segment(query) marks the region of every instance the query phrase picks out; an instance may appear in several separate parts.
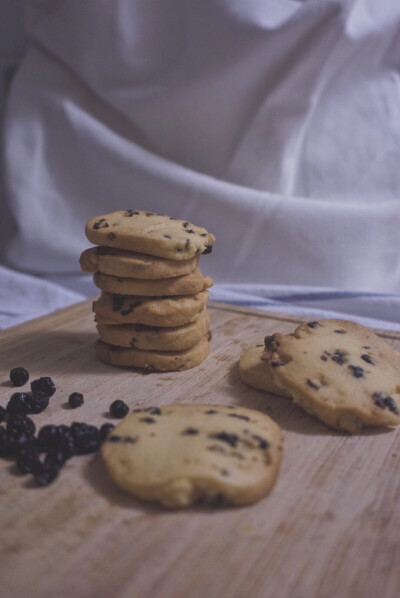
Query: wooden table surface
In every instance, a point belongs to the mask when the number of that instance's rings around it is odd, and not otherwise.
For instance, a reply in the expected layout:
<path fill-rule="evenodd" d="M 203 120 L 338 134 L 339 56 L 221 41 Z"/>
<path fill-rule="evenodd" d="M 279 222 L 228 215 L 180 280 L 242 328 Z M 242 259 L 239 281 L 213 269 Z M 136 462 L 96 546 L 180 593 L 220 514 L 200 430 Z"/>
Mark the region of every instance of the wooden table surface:
<path fill-rule="evenodd" d="M 400 435 L 397 429 L 370 430 L 354 438 L 331 430 L 290 402 L 243 385 L 238 375 L 238 360 L 245 347 L 262 342 L 265 335 L 277 331 L 290 332 L 299 320 L 262 311 L 209 303 L 213 333 L 211 354 L 200 366 L 185 372 L 145 374 L 138 371 L 117 369 L 97 362 L 92 349 L 96 334 L 89 300 L 72 307 L 7 330 L 0 333 L 0 405 L 5 405 L 13 390 L 9 381 L 9 370 L 19 364 L 29 369 L 32 378 L 52 375 L 58 389 L 45 413 L 32 416 L 38 427 L 46 423 L 62 424 L 83 421 L 99 425 L 107 421 L 110 402 L 120 397 L 131 407 L 179 402 L 236 404 L 265 411 L 283 428 L 284 452 L 280 476 L 270 495 L 250 507 L 223 509 L 200 507 L 171 512 L 154 505 L 142 503 L 116 489 L 110 481 L 99 454 L 76 457 L 67 462 L 58 479 L 47 487 L 37 487 L 29 476 L 20 475 L 11 461 L 0 460 L 0 598 L 334 598 L 399 598 L 400 592 Z M 64 404 L 72 391 L 82 391 L 86 400 L 82 407 L 73 411 Z M 400 336 L 393 332 L 380 333 L 389 343 L 400 350 Z"/>

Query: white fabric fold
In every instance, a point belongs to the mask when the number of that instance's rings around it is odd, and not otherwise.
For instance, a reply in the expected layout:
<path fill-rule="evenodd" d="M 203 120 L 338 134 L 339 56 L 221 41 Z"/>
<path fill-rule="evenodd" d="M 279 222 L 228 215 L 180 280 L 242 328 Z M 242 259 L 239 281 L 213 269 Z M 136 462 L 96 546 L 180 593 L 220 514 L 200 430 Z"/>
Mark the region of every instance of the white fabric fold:
<path fill-rule="evenodd" d="M 90 217 L 117 209 L 134 208 L 166 213 L 206 227 L 216 235 L 215 250 L 201 264 L 219 285 L 255 285 L 268 289 L 278 284 L 283 290 L 300 287 L 392 296 L 400 293 L 398 234 L 400 219 L 400 61 L 400 5 L 390 0 L 281 0 L 254 0 L 245 3 L 234 0 L 153 0 L 91 0 L 48 3 L 26 0 L 27 49 L 9 89 L 4 118 L 4 218 L 8 218 L 9 238 L 0 246 L 5 266 L 47 279 L 79 277 L 78 255 L 88 246 L 83 226 Z"/>

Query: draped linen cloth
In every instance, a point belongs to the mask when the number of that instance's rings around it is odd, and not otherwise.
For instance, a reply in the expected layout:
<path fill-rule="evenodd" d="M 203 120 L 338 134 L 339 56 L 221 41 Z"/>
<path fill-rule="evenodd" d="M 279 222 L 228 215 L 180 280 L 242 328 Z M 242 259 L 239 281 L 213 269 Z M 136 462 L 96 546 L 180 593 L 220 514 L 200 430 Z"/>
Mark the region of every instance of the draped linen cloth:
<path fill-rule="evenodd" d="M 26 49 L 7 91 L 3 120 L 3 162 L 2 227 L 7 217 L 7 232 L 1 244 L 2 263 L 10 270 L 47 280 L 87 297 L 97 291 L 85 275 L 79 273 L 78 256 L 89 244 L 84 235 L 84 223 L 91 217 L 114 210 L 133 208 L 159 212 L 191 221 L 215 233 L 216 241 L 212 255 L 201 258 L 200 267 L 215 279 L 214 298 L 265 304 L 266 298 L 277 296 L 294 305 L 307 295 L 313 307 L 325 309 L 324 299 L 340 295 L 339 312 L 400 322 L 395 310 L 388 309 L 400 292 L 399 228 L 400 211 L 400 4 L 389 0 L 227 0 L 32 0 L 25 2 L 24 20 Z"/>

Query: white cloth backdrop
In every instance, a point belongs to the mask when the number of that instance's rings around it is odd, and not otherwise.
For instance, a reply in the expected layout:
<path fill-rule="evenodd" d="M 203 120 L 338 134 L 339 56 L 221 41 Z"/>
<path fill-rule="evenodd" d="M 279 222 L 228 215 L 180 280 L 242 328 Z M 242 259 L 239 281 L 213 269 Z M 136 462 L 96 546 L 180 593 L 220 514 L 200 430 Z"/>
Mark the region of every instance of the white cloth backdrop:
<path fill-rule="evenodd" d="M 399 305 L 400 285 L 399 236 L 400 210 L 400 3 L 388 0 L 170 0 L 33 0 L 25 2 L 26 50 L 7 92 L 3 124 L 4 184 L 2 220 L 9 209 L 8 236 L 1 246 L 4 280 L 20 280 L 21 272 L 57 286 L 71 288 L 76 295 L 66 295 L 65 304 L 97 292 L 89 278 L 79 274 L 78 256 L 85 247 L 84 224 L 92 216 L 117 209 L 134 208 L 167 213 L 207 227 L 217 237 L 213 253 L 201 261 L 202 270 L 214 278 L 213 298 L 292 311 L 321 309 L 400 326 Z M 59 307 L 50 300 L 45 309 Z"/>

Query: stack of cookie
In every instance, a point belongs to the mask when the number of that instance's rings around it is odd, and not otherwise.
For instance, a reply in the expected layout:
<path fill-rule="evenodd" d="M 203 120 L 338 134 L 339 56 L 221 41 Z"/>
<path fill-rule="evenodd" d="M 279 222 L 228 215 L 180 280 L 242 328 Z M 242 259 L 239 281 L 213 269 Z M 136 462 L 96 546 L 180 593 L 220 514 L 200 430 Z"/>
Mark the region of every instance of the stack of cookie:
<path fill-rule="evenodd" d="M 100 297 L 94 302 L 93 307 L 99 338 L 96 342 L 96 354 L 103 362 L 120 367 L 136 367 L 148 370 L 172 371 L 189 369 L 201 363 L 209 353 L 210 319 L 206 306 L 209 294 L 207 290 L 214 283 L 209 276 L 204 276 L 198 266 L 200 255 L 210 253 L 215 239 L 213 235 L 202 228 L 185 221 L 150 212 L 126 210 L 118 211 L 91 219 L 86 225 L 85 232 L 88 239 L 97 246 L 85 250 L 79 259 L 82 271 L 94 273 L 94 282 L 101 291 Z"/>

